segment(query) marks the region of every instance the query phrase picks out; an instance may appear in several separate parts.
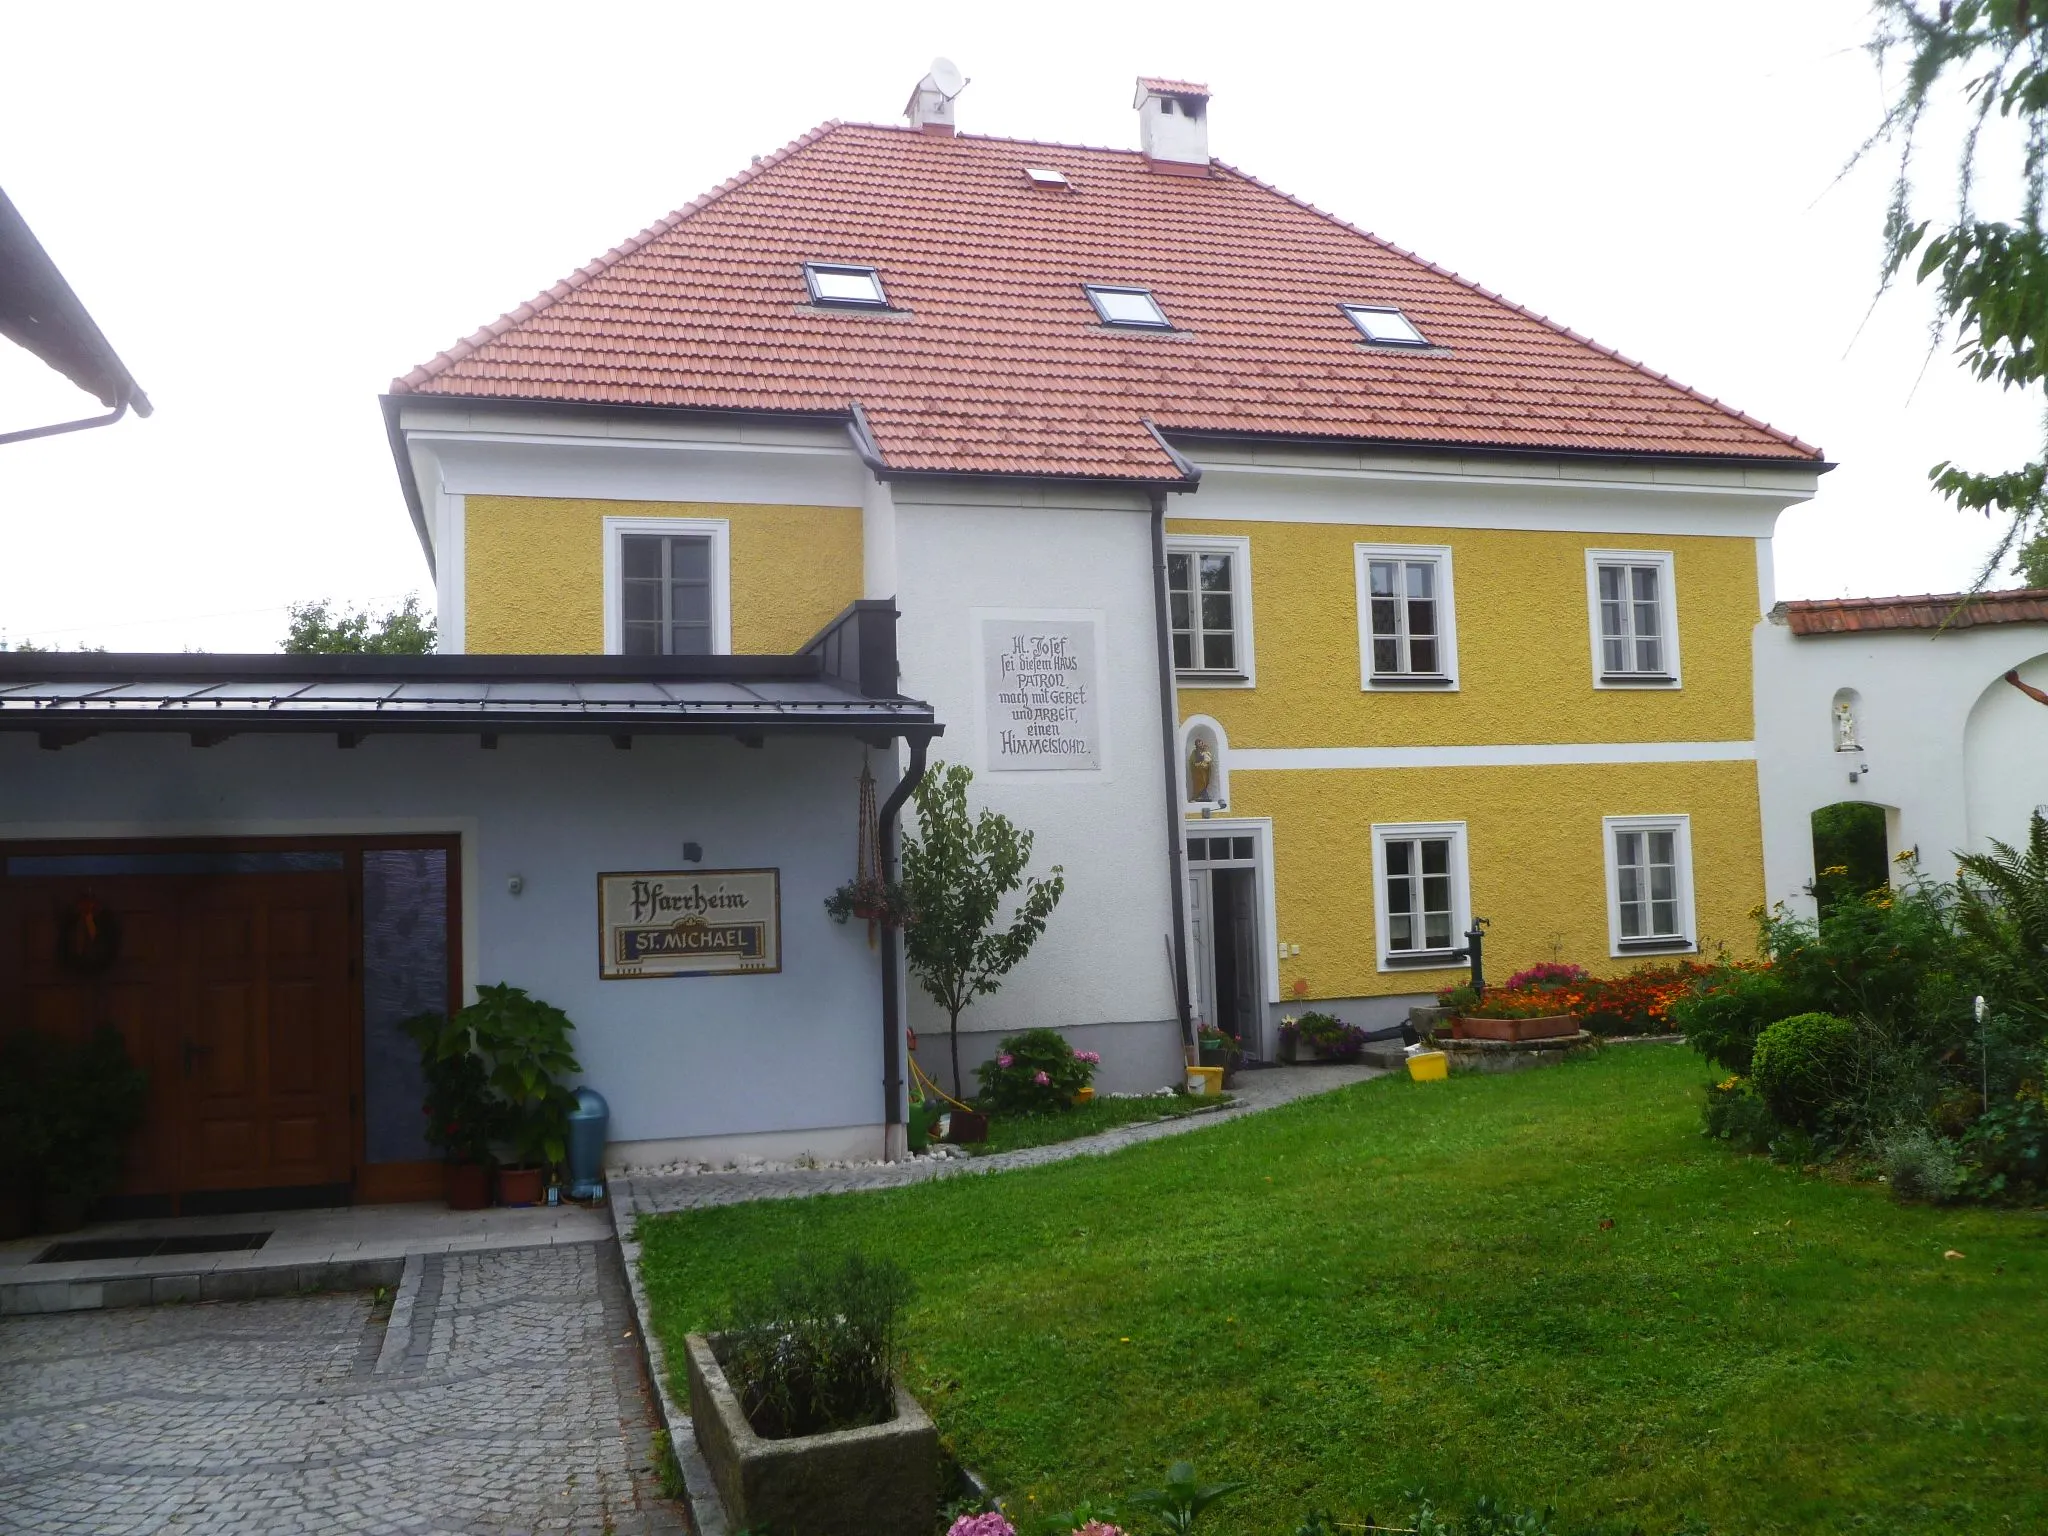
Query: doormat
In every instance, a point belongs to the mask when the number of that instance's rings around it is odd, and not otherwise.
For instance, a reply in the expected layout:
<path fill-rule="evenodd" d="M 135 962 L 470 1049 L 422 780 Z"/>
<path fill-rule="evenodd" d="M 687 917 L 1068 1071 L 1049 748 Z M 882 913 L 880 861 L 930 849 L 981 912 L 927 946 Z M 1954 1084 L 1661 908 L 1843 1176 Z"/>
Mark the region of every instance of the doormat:
<path fill-rule="evenodd" d="M 56 1243 L 39 1255 L 35 1263 L 71 1262 L 255 1250 L 261 1248 L 272 1232 L 256 1232 L 201 1235 L 182 1234 L 79 1240 Z"/>

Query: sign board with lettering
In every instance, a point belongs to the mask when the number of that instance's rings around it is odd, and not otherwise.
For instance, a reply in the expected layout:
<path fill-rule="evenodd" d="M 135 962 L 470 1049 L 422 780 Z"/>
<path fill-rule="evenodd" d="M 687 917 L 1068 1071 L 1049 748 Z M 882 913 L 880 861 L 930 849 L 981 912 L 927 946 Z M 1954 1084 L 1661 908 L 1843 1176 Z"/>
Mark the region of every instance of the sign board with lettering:
<path fill-rule="evenodd" d="M 779 972 L 781 968 L 778 869 L 745 869 L 602 873 L 598 876 L 601 980 Z"/>
<path fill-rule="evenodd" d="M 991 771 L 1036 770 L 1096 771 L 1102 767 L 1097 634 L 1097 623 L 1089 619 L 985 618 L 983 624 L 987 765 Z"/>

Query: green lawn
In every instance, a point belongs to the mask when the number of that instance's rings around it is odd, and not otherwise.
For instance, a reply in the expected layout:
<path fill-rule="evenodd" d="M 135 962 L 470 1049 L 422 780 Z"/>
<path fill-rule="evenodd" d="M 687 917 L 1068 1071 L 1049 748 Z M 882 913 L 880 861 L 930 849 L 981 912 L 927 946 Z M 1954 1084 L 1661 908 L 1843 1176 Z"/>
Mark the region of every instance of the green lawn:
<path fill-rule="evenodd" d="M 1130 1124 L 1176 1118 L 1198 1111 L 1202 1101 L 1184 1097 L 1148 1097 L 1140 1098 L 1101 1098 L 1052 1115 L 991 1115 L 988 1141 L 965 1147 L 971 1154 L 984 1155 L 1067 1141 Z"/>
<path fill-rule="evenodd" d="M 894 1256 L 917 1274 L 908 1378 L 960 1455 L 1027 1508 L 1047 1509 L 1148 1484 L 1173 1457 L 1255 1486 L 1215 1508 L 1206 1530 L 1286 1536 L 1306 1505 L 1328 1505 L 1347 1520 L 1405 1511 L 1404 1489 L 1450 1497 L 1485 1491 L 1603 1529 L 1736 1533 L 1798 1531 L 1989 1533 L 2048 1531 L 2048 1221 L 2036 1213 L 1894 1208 L 1878 1189 L 1834 1184 L 1731 1153 L 1697 1135 L 1699 1090 L 1711 1071 L 1682 1047 L 1648 1045 L 1541 1072 L 1419 1085 L 1392 1077 L 1103 1158 L 873 1194 L 733 1206 L 643 1222 L 646 1281 L 673 1360 L 683 1332 L 715 1316 L 734 1285 L 798 1252 L 861 1248 Z"/>

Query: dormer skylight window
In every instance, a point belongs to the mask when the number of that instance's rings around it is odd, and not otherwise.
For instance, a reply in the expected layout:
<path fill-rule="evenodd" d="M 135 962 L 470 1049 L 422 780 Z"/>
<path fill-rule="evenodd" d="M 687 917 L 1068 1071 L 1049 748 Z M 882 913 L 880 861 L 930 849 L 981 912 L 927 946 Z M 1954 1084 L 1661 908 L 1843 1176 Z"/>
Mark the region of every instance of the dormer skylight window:
<path fill-rule="evenodd" d="M 1170 330 L 1173 326 L 1149 291 L 1145 288 L 1085 285 L 1086 292 L 1103 324 L 1121 328 Z"/>
<path fill-rule="evenodd" d="M 1024 173 L 1028 180 L 1035 186 L 1043 188 L 1061 189 L 1070 187 L 1070 181 L 1064 173 L 1054 168 L 1046 167 L 1026 167 Z"/>
<path fill-rule="evenodd" d="M 1378 345 L 1419 348 L 1432 345 L 1398 308 L 1350 304 L 1341 307 L 1367 341 Z"/>
<path fill-rule="evenodd" d="M 858 308 L 888 308 L 889 304 L 876 268 L 864 266 L 805 263 L 805 275 L 812 303 L 823 306 Z"/>

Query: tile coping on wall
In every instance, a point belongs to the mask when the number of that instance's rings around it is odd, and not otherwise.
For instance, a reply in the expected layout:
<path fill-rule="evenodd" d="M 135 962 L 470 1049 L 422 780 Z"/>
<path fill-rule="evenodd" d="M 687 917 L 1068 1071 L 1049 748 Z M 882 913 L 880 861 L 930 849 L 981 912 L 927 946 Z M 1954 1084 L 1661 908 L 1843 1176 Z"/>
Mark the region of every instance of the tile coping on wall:
<path fill-rule="evenodd" d="M 639 1217 L 765 1199 L 779 1199 L 897 1187 L 944 1178 L 982 1175 L 1115 1152 L 1131 1145 L 1189 1132 L 1386 1074 L 1378 1066 L 1334 1064 L 1261 1070 L 1243 1075 L 1225 1114 L 1204 1113 L 1114 1129 L 1072 1141 L 965 1159 L 925 1160 L 852 1169 L 790 1169 L 767 1173 L 680 1174 L 666 1177 L 613 1177 L 608 1184 L 611 1215 L 622 1255 L 642 1349 L 658 1412 L 680 1470 L 691 1521 L 697 1536 L 731 1536 L 726 1515 L 685 1406 L 674 1396 L 665 1349 L 652 1325 L 651 1308 L 641 1272 L 641 1248 L 635 1234 Z"/>

